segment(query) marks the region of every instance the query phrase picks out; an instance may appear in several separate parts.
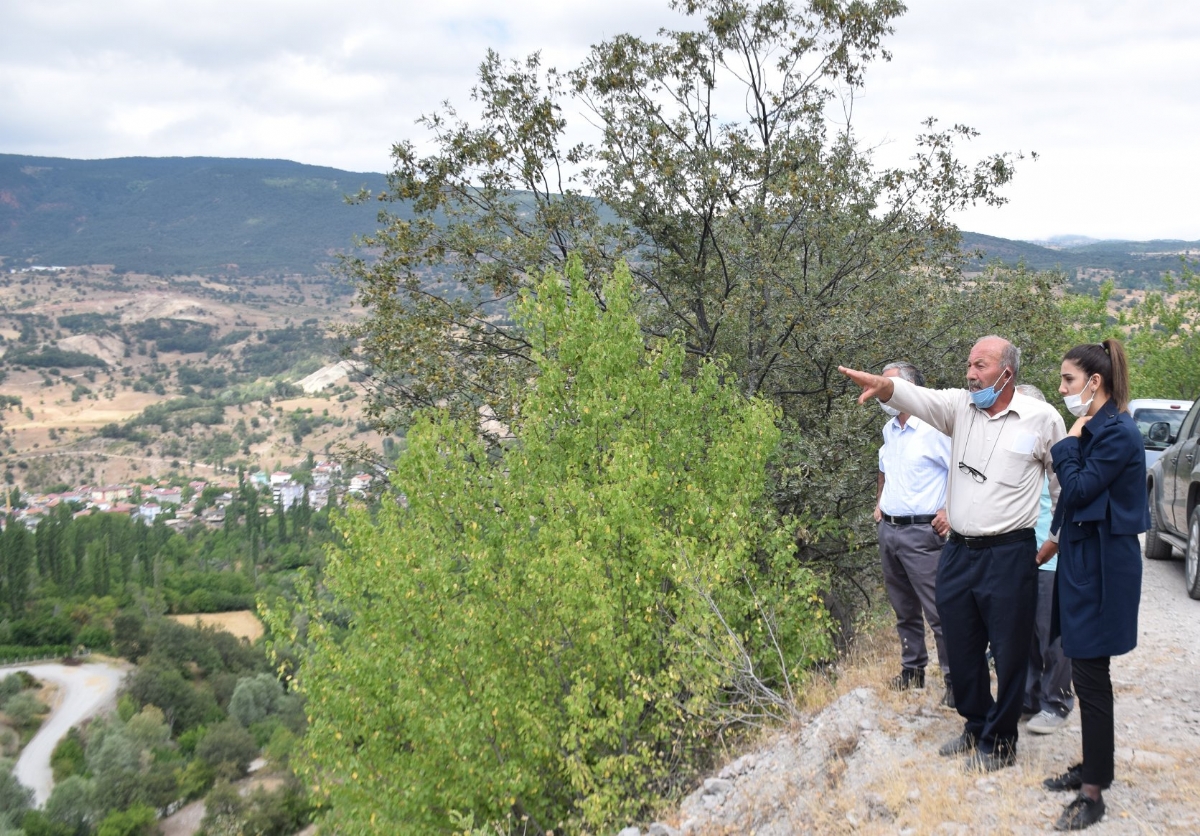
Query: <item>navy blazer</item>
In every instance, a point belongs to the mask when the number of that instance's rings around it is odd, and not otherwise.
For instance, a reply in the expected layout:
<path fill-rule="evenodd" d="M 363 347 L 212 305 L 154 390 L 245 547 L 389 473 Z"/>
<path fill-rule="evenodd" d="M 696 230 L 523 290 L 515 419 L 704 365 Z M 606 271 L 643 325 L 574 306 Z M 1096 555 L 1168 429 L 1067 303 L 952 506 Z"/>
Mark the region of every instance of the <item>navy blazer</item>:
<path fill-rule="evenodd" d="M 1052 528 L 1060 534 L 1054 612 L 1057 632 L 1061 632 L 1064 655 L 1073 658 L 1087 659 L 1124 654 L 1136 646 L 1142 565 L 1138 535 L 1149 527 L 1144 448 L 1141 436 L 1128 412 L 1119 413 L 1110 399 L 1084 427 L 1079 439 L 1068 436 L 1051 448 L 1054 470 L 1061 488 Z"/>

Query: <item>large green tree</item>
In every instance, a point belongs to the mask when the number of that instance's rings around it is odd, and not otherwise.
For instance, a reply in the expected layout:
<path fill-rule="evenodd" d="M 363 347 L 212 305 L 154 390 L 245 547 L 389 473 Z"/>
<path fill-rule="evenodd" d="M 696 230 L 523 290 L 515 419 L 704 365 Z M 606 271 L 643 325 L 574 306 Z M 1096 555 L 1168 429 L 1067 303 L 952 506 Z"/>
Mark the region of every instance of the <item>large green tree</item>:
<path fill-rule="evenodd" d="M 310 719 L 307 769 L 338 833 L 445 832 L 453 809 L 487 822 L 515 815 L 523 833 L 604 831 L 639 814 L 657 797 L 678 788 L 730 725 L 787 714 L 797 676 L 831 649 L 816 576 L 796 564 L 788 528 L 768 525 L 770 506 L 763 503 L 767 461 L 779 442 L 773 406 L 761 399 L 746 399 L 719 364 L 704 360 L 685 377 L 686 353 L 680 340 L 663 341 L 647 352 L 634 310 L 640 302 L 627 269 L 596 289 L 575 260 L 565 280 L 554 273 L 521 301 L 515 315 L 527 335 L 534 379 L 517 401 L 516 439 L 496 458 L 478 441 L 474 418 L 457 422 L 427 413 L 412 427 L 392 481 L 405 502 L 385 501 L 376 515 L 351 510 L 340 525 L 345 544 L 331 553 L 324 578 L 333 599 L 311 615 L 312 650 L 299 675 Z"/>
<path fill-rule="evenodd" d="M 1059 320 L 1046 283 L 1025 273 L 966 278 L 952 212 L 978 202 L 998 205 L 1016 159 L 1005 153 L 964 164 L 957 148 L 976 135 L 970 128 L 927 122 L 908 165 L 880 169 L 854 132 L 849 115 L 871 64 L 889 58 L 883 44 L 903 6 L 895 1 L 675 0 L 686 26 L 648 39 L 622 34 L 595 46 L 579 67 L 564 73 L 543 69 L 537 56 L 511 63 L 490 52 L 473 93 L 480 115 L 470 122 L 449 106 L 423 120 L 433 143 L 399 142 L 380 230 L 369 239 L 373 256 L 346 263 L 368 315 L 354 331 L 375 383 L 368 410 L 383 431 L 406 427 L 415 408 L 436 406 L 462 418 L 494 413 L 502 424 L 514 420 L 514 394 L 532 371 L 531 340 L 509 306 L 532 277 L 578 253 L 592 293 L 617 261 L 626 258 L 638 292 L 637 317 L 647 338 L 678 334 L 692 361 L 719 356 L 744 395 L 763 395 L 778 405 L 788 450 L 774 487 L 781 510 L 814 520 L 813 530 L 832 535 L 808 542 L 806 555 L 840 561 L 869 542 L 879 415 L 856 406 L 835 366 L 873 368 L 902 357 L 923 366 L 936 384 L 959 384 L 970 343 L 989 332 L 1009 336 L 1033 358 Z"/>
<path fill-rule="evenodd" d="M 680 0 L 672 6 L 697 20 L 688 29 L 661 32 L 655 41 L 624 34 L 595 47 L 582 65 L 566 75 L 542 70 L 537 55 L 515 64 L 489 53 L 473 94 L 483 113 L 472 125 L 450 108 L 422 120 L 432 132 L 435 151 L 423 157 L 411 141 L 397 144 L 387 199 L 403 203 L 370 241 L 380 258 L 349 262 L 369 316 L 357 333 L 376 372 L 372 412 L 383 427 L 404 424 L 411 408 L 437 404 L 466 415 L 485 405 L 507 418 L 511 379 L 527 373 L 528 339 L 505 308 L 530 277 L 578 252 L 593 284 L 625 257 L 642 293 L 640 317 L 646 331 L 660 336 L 679 331 L 692 355 L 723 357 L 747 394 L 763 393 L 803 412 L 828 396 L 836 362 L 874 360 L 877 334 L 895 334 L 900 352 L 926 341 L 925 328 L 945 300 L 939 291 L 959 283 L 958 235 L 947 215 L 974 202 L 1001 203 L 997 190 L 1012 176 L 1012 159 L 1002 153 L 968 167 L 955 157 L 955 144 L 975 135 L 962 125 L 940 131 L 930 120 L 909 167 L 877 170 L 843 114 L 872 60 L 888 57 L 880 43 L 903 6 L 894 0 L 807 3 Z M 595 143 L 567 146 L 567 109 L 582 109 L 599 130 Z"/>

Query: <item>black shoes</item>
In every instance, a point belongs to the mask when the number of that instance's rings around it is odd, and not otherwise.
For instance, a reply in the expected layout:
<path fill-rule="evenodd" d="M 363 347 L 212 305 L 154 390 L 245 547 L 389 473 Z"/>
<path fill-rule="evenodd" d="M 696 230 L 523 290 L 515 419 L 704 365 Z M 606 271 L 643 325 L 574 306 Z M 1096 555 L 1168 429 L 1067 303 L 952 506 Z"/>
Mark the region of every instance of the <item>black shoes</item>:
<path fill-rule="evenodd" d="M 970 732 L 965 731 L 957 737 L 943 744 L 938 751 L 939 755 L 945 757 L 963 754 L 970 754 L 963 767 L 968 771 L 977 771 L 989 773 L 1015 764 L 1015 750 L 1009 746 L 1004 746 L 990 753 L 977 749 L 976 739 Z"/>
<path fill-rule="evenodd" d="M 945 757 L 967 753 L 975 750 L 976 740 L 973 735 L 964 731 L 961 735 L 949 741 L 941 746 L 938 751 L 939 755 Z"/>
<path fill-rule="evenodd" d="M 951 676 L 948 674 L 944 676 L 945 690 L 940 704 L 945 707 L 951 709 L 955 709 L 956 705 L 952 689 Z"/>
<path fill-rule="evenodd" d="M 1060 775 L 1048 778 L 1043 781 L 1043 786 L 1047 789 L 1054 791 L 1078 791 L 1082 786 L 1082 763 L 1070 766 L 1067 771 Z"/>
<path fill-rule="evenodd" d="M 1099 821 L 1105 814 L 1105 804 L 1102 797 L 1094 800 L 1085 795 L 1081 792 L 1065 809 L 1055 824 L 1055 829 L 1061 831 L 1082 830 Z"/>
<path fill-rule="evenodd" d="M 988 753 L 977 750 L 968 760 L 965 765 L 966 771 L 990 773 L 1011 766 L 1015 763 L 1015 751 L 999 751 Z"/>
<path fill-rule="evenodd" d="M 925 687 L 925 672 L 924 668 L 902 668 L 901 673 L 892 679 L 889 684 L 889 688 L 894 691 L 899 691 L 908 690 L 913 688 L 922 689 Z"/>

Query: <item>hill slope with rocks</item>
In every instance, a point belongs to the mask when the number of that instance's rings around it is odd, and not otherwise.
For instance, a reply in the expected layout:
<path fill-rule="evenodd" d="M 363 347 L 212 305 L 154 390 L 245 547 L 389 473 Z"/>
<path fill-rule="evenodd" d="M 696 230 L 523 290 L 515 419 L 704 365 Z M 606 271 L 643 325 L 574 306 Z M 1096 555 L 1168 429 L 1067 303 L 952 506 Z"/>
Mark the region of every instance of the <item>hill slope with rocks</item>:
<path fill-rule="evenodd" d="M 884 688 L 896 662 L 894 633 L 882 628 L 865 648 L 860 647 L 827 686 L 824 708 L 807 712 L 789 728 L 768 735 L 703 782 L 670 816 L 648 828 L 627 828 L 621 836 L 648 833 L 654 836 L 728 834 L 767 836 L 810 833 L 899 834 L 1028 834 L 1048 832 L 1072 794 L 1045 791 L 1041 781 L 1080 760 L 1079 711 L 1072 712 L 1065 727 L 1049 737 L 1021 732 L 1016 766 L 986 775 L 964 770 L 964 759 L 938 757 L 937 746 L 961 732 L 961 717 L 939 705 L 940 689 L 893 693 Z M 1200 645 L 1200 602 L 1189 600 L 1184 589 L 1181 561 L 1146 561 L 1137 650 L 1112 662 L 1116 717 L 1117 777 L 1105 795 L 1107 815 L 1087 832 L 1097 834 L 1200 833 Z"/>

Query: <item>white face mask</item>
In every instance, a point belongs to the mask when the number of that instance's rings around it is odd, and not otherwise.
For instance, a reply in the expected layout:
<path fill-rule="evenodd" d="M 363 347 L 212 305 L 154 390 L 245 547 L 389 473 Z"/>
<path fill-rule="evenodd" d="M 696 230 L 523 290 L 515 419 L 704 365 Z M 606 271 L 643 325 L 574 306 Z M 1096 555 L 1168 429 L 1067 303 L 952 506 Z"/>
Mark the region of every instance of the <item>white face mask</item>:
<path fill-rule="evenodd" d="M 900 414 L 900 410 L 887 404 L 877 400 L 877 402 L 882 410 L 889 416 L 894 418 Z"/>
<path fill-rule="evenodd" d="M 1071 414 L 1077 417 L 1082 417 L 1088 414 L 1088 412 L 1094 399 L 1095 391 L 1093 388 L 1092 396 L 1085 402 L 1082 401 L 1082 396 L 1090 384 L 1090 378 L 1079 394 L 1071 394 L 1064 396 L 1064 402 L 1066 407 Z"/>

